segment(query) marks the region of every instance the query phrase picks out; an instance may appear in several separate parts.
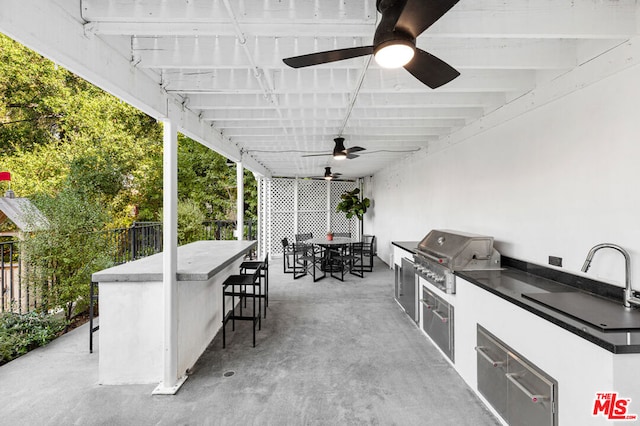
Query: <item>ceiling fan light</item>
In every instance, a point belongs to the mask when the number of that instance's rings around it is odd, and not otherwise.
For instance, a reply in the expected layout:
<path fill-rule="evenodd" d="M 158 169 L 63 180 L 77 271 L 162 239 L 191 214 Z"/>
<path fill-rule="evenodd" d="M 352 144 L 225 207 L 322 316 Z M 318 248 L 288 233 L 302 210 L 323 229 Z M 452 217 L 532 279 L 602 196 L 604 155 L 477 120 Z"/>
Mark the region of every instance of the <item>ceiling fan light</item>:
<path fill-rule="evenodd" d="M 376 61 L 381 67 L 388 68 L 398 68 L 407 64 L 413 57 L 415 53 L 415 48 L 410 42 L 403 40 L 394 40 L 387 43 L 383 43 L 376 51 L 374 55 Z"/>
<path fill-rule="evenodd" d="M 337 160 L 342 160 L 346 159 L 347 156 L 345 152 L 341 151 L 334 151 L 333 156 L 334 159 Z"/>
<path fill-rule="evenodd" d="M 331 172 L 331 171 L 330 167 L 325 167 L 325 171 L 324 178 L 326 180 L 332 180 L 333 176 Z"/>
<path fill-rule="evenodd" d="M 334 139 L 335 145 L 333 152 L 333 158 L 336 160 L 344 160 L 347 156 L 346 150 L 344 146 L 344 138 L 340 137 L 338 137 Z"/>

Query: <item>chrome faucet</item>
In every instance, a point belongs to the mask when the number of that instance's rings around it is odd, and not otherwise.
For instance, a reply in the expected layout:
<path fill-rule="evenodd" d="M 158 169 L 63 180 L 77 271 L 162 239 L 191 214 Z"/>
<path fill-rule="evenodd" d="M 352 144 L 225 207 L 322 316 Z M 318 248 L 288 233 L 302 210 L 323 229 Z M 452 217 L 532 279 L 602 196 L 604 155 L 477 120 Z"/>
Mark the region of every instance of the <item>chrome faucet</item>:
<path fill-rule="evenodd" d="M 606 248 L 615 249 L 623 255 L 625 259 L 625 279 L 624 302 L 624 306 L 627 308 L 631 308 L 632 303 L 634 305 L 640 306 L 640 298 L 635 297 L 631 287 L 630 276 L 630 257 L 627 251 L 621 247 L 617 245 L 609 243 L 603 243 L 595 246 L 590 250 L 584 263 L 581 270 L 583 272 L 587 272 L 590 266 L 595 253 L 601 249 Z"/>

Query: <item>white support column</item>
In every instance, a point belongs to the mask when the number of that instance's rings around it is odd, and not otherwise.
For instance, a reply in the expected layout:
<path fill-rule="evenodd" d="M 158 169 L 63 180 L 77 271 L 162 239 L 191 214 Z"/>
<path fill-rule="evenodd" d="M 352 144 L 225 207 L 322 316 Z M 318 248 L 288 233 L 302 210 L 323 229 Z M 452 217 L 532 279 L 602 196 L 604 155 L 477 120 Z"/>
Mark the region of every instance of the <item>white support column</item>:
<path fill-rule="evenodd" d="M 237 240 L 242 241 L 244 238 L 243 234 L 244 228 L 244 182 L 243 178 L 244 174 L 244 169 L 241 161 L 236 163 L 237 174 L 236 178 L 237 182 L 237 225 L 236 234 Z"/>
<path fill-rule="evenodd" d="M 262 224 L 263 215 L 264 215 L 262 202 L 263 202 L 262 192 L 263 188 L 263 180 L 261 177 L 254 173 L 254 176 L 256 180 L 257 188 L 257 216 L 256 231 L 257 235 L 258 247 L 257 253 L 258 259 L 263 259 L 266 253 L 266 246 L 264 243 L 265 237 L 264 239 Z"/>
<path fill-rule="evenodd" d="M 164 314 L 163 323 L 164 333 L 163 356 L 163 381 L 154 389 L 153 394 L 174 395 L 186 379 L 186 375 L 180 377 L 178 371 L 178 335 L 177 331 L 178 317 L 177 264 L 177 125 L 170 119 L 164 119 L 163 124 L 163 263 L 163 286 Z"/>
<path fill-rule="evenodd" d="M 327 201 L 327 227 L 326 232 L 332 231 L 331 226 L 332 211 L 331 210 L 331 180 L 326 180 L 327 186 L 327 191 L 326 195 Z"/>
<path fill-rule="evenodd" d="M 298 201 L 299 181 L 297 177 L 296 177 L 294 181 L 294 195 L 293 193 L 294 200 L 293 198 L 294 210 L 293 214 L 294 216 L 293 220 L 293 224 L 294 234 L 300 233 L 299 232 L 298 225 L 298 213 L 299 215 L 298 206 Z"/>

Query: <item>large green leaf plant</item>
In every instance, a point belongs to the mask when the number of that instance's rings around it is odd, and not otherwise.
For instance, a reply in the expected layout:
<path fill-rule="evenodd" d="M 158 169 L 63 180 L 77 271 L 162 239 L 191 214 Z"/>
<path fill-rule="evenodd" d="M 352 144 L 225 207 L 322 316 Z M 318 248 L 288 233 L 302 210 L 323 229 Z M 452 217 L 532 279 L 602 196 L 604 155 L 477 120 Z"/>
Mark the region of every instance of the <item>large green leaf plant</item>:
<path fill-rule="evenodd" d="M 355 216 L 362 222 L 363 217 L 370 205 L 370 199 L 359 197 L 360 189 L 356 188 L 351 191 L 345 191 L 341 196 L 341 200 L 336 209 L 337 212 L 345 212 L 347 220 Z"/>

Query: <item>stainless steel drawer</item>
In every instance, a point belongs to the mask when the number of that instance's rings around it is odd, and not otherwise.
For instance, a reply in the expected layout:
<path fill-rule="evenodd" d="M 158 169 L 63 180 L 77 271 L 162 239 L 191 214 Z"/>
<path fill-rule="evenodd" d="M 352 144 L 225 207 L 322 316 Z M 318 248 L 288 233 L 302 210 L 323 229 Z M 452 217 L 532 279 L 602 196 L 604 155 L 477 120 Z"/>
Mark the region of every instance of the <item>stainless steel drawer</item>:
<path fill-rule="evenodd" d="M 421 302 L 423 306 L 423 329 L 446 355 L 452 361 L 454 361 L 454 335 L 453 330 L 454 312 L 454 308 L 443 299 L 423 287 L 422 298 Z"/>
<path fill-rule="evenodd" d="M 478 324 L 477 329 L 477 345 L 475 349 L 477 354 L 477 380 L 478 390 L 509 425 L 535 426 L 539 425 L 552 426 L 557 424 L 557 382 L 519 354 L 502 341 Z"/>
<path fill-rule="evenodd" d="M 501 416 L 506 419 L 507 417 L 507 372 L 508 352 L 506 348 L 501 345 L 482 328 L 478 326 L 477 337 L 477 345 L 475 349 L 477 353 L 477 380 L 478 390 Z"/>
<path fill-rule="evenodd" d="M 507 393 L 508 397 L 508 415 L 509 421 L 512 426 L 520 425 L 524 426 L 547 425 L 554 425 L 554 418 L 555 386 L 553 382 L 544 377 L 539 371 L 512 353 L 509 353 L 508 363 L 506 376 L 508 381 Z"/>

